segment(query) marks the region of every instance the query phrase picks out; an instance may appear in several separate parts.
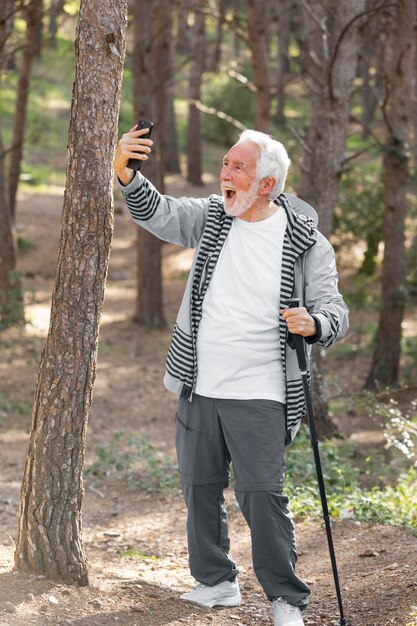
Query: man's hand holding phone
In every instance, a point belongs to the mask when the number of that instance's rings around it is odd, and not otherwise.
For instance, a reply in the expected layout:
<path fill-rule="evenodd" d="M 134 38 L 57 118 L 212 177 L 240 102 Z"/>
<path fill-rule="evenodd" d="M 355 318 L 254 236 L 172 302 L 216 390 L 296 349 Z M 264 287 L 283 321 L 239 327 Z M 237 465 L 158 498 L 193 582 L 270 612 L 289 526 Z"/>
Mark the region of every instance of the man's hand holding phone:
<path fill-rule="evenodd" d="M 143 161 L 148 159 L 153 141 L 149 138 L 154 123 L 141 120 L 135 126 L 122 136 L 117 146 L 115 155 L 114 164 L 115 171 L 121 183 L 126 186 L 133 178 L 134 172 L 140 169 Z"/>

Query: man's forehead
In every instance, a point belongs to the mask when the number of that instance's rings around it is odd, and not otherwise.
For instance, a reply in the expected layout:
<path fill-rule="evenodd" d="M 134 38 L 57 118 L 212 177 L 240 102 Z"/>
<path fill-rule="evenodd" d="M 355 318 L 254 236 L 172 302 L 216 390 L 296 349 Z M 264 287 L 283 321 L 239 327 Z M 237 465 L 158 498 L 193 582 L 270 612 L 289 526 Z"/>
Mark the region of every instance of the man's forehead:
<path fill-rule="evenodd" d="M 258 145 L 252 142 L 244 142 L 233 145 L 224 157 L 226 159 L 248 164 L 252 161 L 256 161 L 259 155 L 260 149 Z"/>

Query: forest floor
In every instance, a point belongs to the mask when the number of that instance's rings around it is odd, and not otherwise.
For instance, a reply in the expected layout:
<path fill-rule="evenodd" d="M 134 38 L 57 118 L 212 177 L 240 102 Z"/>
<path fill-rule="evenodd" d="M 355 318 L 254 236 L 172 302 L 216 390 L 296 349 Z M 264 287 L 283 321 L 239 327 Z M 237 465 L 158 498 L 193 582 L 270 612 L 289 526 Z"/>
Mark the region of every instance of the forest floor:
<path fill-rule="evenodd" d="M 81 588 L 64 585 L 45 578 L 13 571 L 13 556 L 18 524 L 19 494 L 30 427 L 30 415 L 41 349 L 48 329 L 50 301 L 56 266 L 63 193 L 51 189 L 48 195 L 21 194 L 18 209 L 18 235 L 33 246 L 20 256 L 20 270 L 25 273 L 28 323 L 23 331 L 9 330 L 1 335 L 0 376 L 0 626 L 40 626 L 66 624 L 81 626 L 183 626 L 255 626 L 272 623 L 270 609 L 252 569 L 249 532 L 229 489 L 227 495 L 233 558 L 238 562 L 243 599 L 240 608 L 207 610 L 178 600 L 180 594 L 195 584 L 188 572 L 185 527 L 185 507 L 178 487 L 149 490 L 161 462 L 168 459 L 175 477 L 174 432 L 176 398 L 163 389 L 162 381 L 165 356 L 192 252 L 169 245 L 164 245 L 164 293 L 168 330 L 162 331 L 143 330 L 132 322 L 134 295 L 134 226 L 119 200 L 106 296 L 100 332 L 98 368 L 87 438 L 86 468 L 96 467 L 86 475 L 83 514 L 83 536 L 89 563 L 90 586 Z M 333 530 L 346 613 L 354 626 L 416 625 L 414 607 L 417 603 L 417 539 L 404 529 L 345 520 L 336 522 Z M 325 533 L 321 521 L 296 521 L 299 557 L 298 573 L 312 588 L 311 605 L 304 615 L 307 626 L 330 626 L 339 622 Z M 365 414 L 349 411 L 336 415 L 342 433 L 360 443 L 362 457 L 375 454 L 389 457 L 380 430 Z M 338 397 L 346 399 L 360 389 L 368 363 L 359 351 L 355 360 L 342 359 L 330 348 L 326 364 Z M 154 448 L 148 450 L 148 465 L 155 471 L 141 488 L 129 484 L 138 449 L 147 440 Z M 205 189 L 191 189 L 175 178 L 168 189 L 174 194 L 203 195 L 217 190 L 216 182 L 208 179 Z M 358 341 L 359 330 L 366 322 L 367 311 L 353 311 L 350 341 Z M 397 392 L 396 399 L 405 405 L 417 394 L 417 388 Z M 407 314 L 406 324 L 412 324 L 414 311 Z M 124 471 L 117 471 L 117 461 L 124 463 Z"/>

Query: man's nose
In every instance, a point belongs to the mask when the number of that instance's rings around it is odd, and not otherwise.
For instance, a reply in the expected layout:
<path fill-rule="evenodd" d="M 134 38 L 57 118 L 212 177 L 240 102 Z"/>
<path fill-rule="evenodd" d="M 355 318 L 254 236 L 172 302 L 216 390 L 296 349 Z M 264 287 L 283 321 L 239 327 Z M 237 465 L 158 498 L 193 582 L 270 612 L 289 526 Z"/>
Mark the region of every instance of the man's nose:
<path fill-rule="evenodd" d="M 220 176 L 221 180 L 228 180 L 231 178 L 230 173 L 230 171 L 227 166 L 223 165 L 222 170 L 221 168 Z"/>

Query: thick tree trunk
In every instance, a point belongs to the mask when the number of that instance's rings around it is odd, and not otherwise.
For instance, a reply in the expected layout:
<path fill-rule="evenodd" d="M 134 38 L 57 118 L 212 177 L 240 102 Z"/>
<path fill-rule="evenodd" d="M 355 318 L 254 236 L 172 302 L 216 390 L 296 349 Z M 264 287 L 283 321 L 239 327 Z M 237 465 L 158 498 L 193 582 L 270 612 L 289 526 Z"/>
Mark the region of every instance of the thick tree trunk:
<path fill-rule="evenodd" d="M 385 46 L 386 98 L 384 108 L 384 118 L 387 128 L 387 139 L 383 162 L 385 193 L 385 211 L 383 232 L 384 246 L 384 256 L 382 272 L 382 288 L 379 320 L 371 366 L 366 382 L 366 388 L 398 385 L 401 347 L 401 331 L 406 299 L 405 219 L 407 212 L 407 200 L 406 196 L 409 171 L 409 141 L 411 134 L 413 111 L 412 105 L 413 101 L 414 58 L 417 35 L 417 11 L 415 3 L 408 0 L 400 0 L 396 8 L 388 39 Z"/>
<path fill-rule="evenodd" d="M 256 98 L 256 112 L 255 129 L 268 133 L 270 129 L 271 107 L 271 94 L 268 50 L 267 41 L 267 24 L 265 6 L 255 0 L 248 0 L 248 23 L 249 45 L 251 50 L 254 75 L 254 80 L 257 89 Z"/>
<path fill-rule="evenodd" d="M 307 147 L 304 153 L 299 188 L 299 195 L 317 209 L 320 218 L 319 227 L 321 231 L 328 239 L 331 235 L 334 212 L 339 188 L 342 166 L 345 155 L 345 146 L 350 109 L 350 100 L 353 89 L 357 65 L 357 58 L 360 42 L 358 34 L 358 22 L 352 22 L 353 18 L 364 10 L 365 0 L 353 0 L 348 3 L 340 3 L 336 0 L 325 0 L 324 2 L 311 4 L 308 10 L 304 4 L 301 10 L 304 41 L 303 57 L 304 73 L 312 86 L 312 110 L 307 140 Z M 312 379 L 314 408 L 318 431 L 329 433 L 330 418 L 327 403 L 320 380 L 321 374 L 319 351 L 315 349 L 313 353 L 317 375 Z M 342 38 L 342 33 L 350 22 L 350 27 Z M 339 431 L 334 424 L 334 435 Z"/>
<path fill-rule="evenodd" d="M 16 98 L 16 102 L 13 126 L 13 137 L 12 141 L 14 147 L 10 154 L 9 179 L 9 208 L 13 222 L 15 217 L 15 212 L 16 196 L 19 182 L 21 162 L 23 154 L 23 144 L 25 135 L 27 104 L 28 100 L 30 79 L 32 64 L 37 42 L 37 35 L 42 14 L 42 0 L 32 0 L 27 6 L 25 12 L 26 25 L 25 42 L 23 52 Z"/>
<path fill-rule="evenodd" d="M 161 58 L 156 46 L 160 46 L 163 33 L 158 27 L 158 0 L 135 0 L 133 7 L 135 39 L 134 48 L 134 95 L 136 119 L 143 118 L 157 121 L 152 137 L 154 141 L 154 151 L 150 159 L 143 167 L 143 174 L 157 187 L 160 192 L 164 194 L 163 154 L 162 139 L 164 135 L 163 117 L 158 120 L 157 109 L 157 88 L 162 89 L 166 81 L 166 74 L 162 81 L 156 59 Z M 163 328 L 166 324 L 163 309 L 161 259 L 161 241 L 144 229 L 139 228 L 137 232 L 137 285 L 135 307 L 133 319 L 138 323 L 154 328 Z"/>
<path fill-rule="evenodd" d="M 199 101 L 201 94 L 201 85 L 205 62 L 205 16 L 202 10 L 204 7 L 204 0 L 199 0 L 195 4 L 194 24 L 192 34 L 192 40 L 193 56 L 191 61 L 189 79 L 189 99 Z M 203 185 L 202 174 L 202 158 L 201 135 L 200 112 L 194 104 L 190 101 L 188 113 L 187 138 L 187 178 L 190 183 L 197 185 Z"/>
<path fill-rule="evenodd" d="M 305 42 L 310 55 L 304 70 L 309 76 L 310 81 L 314 81 L 314 91 L 312 95 L 312 110 L 307 140 L 308 149 L 304 152 L 299 188 L 299 196 L 317 208 L 320 219 L 320 230 L 326 237 L 330 238 L 344 159 L 350 109 L 350 101 L 355 79 L 360 41 L 358 27 L 359 20 L 352 22 L 353 18 L 363 12 L 366 0 L 354 0 L 342 4 L 335 0 L 326 0 L 322 3 L 311 5 L 310 11 L 314 11 L 314 17 L 303 8 L 302 13 L 306 38 Z M 352 24 L 343 36 L 343 32 L 348 23 Z"/>
<path fill-rule="evenodd" d="M 76 43 L 76 69 L 68 143 L 69 151 L 59 254 L 55 287 L 52 298 L 51 322 L 39 369 L 33 414 L 33 421 L 21 494 L 21 505 L 15 561 L 16 568 L 83 585 L 88 584 L 87 564 L 82 540 L 81 511 L 83 496 L 82 477 L 86 430 L 95 375 L 99 321 L 101 314 L 113 227 L 112 185 L 114 149 L 120 100 L 127 21 L 127 0 L 81 0 Z"/>

